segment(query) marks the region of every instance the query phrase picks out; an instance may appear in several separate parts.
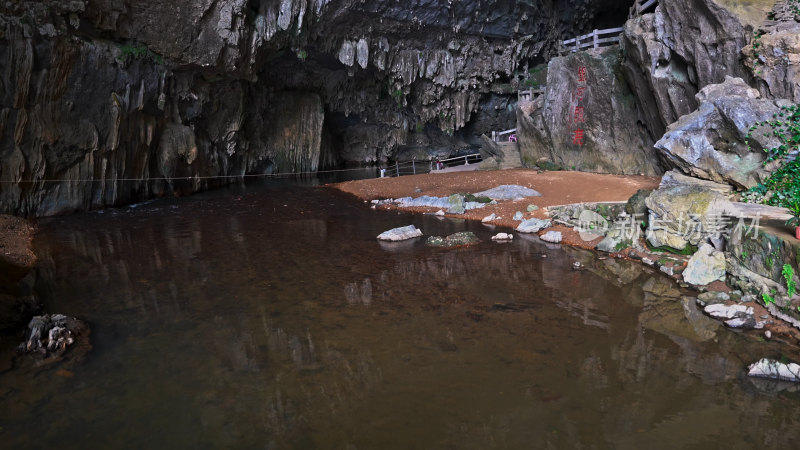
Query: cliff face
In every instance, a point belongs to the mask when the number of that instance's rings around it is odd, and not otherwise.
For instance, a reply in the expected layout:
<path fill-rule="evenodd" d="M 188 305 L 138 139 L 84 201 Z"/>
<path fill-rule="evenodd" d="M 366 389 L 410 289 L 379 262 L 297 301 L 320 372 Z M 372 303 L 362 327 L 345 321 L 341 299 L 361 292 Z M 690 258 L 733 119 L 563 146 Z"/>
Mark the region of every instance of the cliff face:
<path fill-rule="evenodd" d="M 594 2 L 572 0 L 556 8 L 550 0 L 482 0 L 455 2 L 440 0 L 389 1 L 323 0 L 181 0 L 169 2 L 150 0 L 33 0 L 0 4 L 0 59 L 7 67 L 0 75 L 0 212 L 40 216 L 127 203 L 158 195 L 193 192 L 229 181 L 205 177 L 281 172 L 313 171 L 330 164 L 378 162 L 420 143 L 434 144 L 443 153 L 476 144 L 481 133 L 514 127 L 514 113 L 509 103 L 528 64 L 549 58 L 555 38 L 606 23 L 628 10 L 612 1 Z"/>

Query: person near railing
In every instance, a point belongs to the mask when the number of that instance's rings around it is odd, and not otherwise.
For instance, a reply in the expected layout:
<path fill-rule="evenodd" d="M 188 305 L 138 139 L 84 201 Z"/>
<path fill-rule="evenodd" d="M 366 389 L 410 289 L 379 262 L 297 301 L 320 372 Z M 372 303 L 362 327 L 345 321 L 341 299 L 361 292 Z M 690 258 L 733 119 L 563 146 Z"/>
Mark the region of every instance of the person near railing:
<path fill-rule="evenodd" d="M 517 138 L 516 134 L 511 134 L 509 138 L 509 142 L 512 142 L 516 143 L 517 142 Z"/>

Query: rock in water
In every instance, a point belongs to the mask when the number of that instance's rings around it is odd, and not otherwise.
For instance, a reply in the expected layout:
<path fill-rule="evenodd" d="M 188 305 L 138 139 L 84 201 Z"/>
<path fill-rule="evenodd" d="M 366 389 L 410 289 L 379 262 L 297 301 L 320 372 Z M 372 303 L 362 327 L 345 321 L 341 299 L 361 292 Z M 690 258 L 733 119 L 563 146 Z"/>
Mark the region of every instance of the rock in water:
<path fill-rule="evenodd" d="M 426 245 L 437 247 L 444 247 L 448 248 L 453 247 L 466 246 L 476 244 L 480 242 L 480 240 L 473 232 L 458 232 L 444 238 L 437 236 L 431 236 L 426 241 Z"/>
<path fill-rule="evenodd" d="M 422 231 L 418 229 L 413 225 L 403 227 L 395 228 L 380 234 L 376 239 L 387 241 L 400 241 L 415 238 L 423 235 Z"/>
<path fill-rule="evenodd" d="M 523 233 L 536 233 L 551 226 L 551 221 L 547 219 L 541 219 L 533 218 L 522 221 L 516 229 L 516 231 Z"/>
<path fill-rule="evenodd" d="M 726 264 L 724 254 L 715 250 L 710 244 L 703 244 L 697 252 L 691 257 L 685 270 L 683 273 L 684 281 L 694 285 L 706 285 L 718 280 L 724 280 L 726 272 Z"/>
<path fill-rule="evenodd" d="M 557 231 L 549 231 L 540 236 L 540 239 L 546 242 L 555 243 L 560 243 L 562 240 L 562 233 Z"/>
<path fill-rule="evenodd" d="M 491 240 L 498 241 L 502 241 L 513 240 L 513 235 L 511 234 L 503 233 L 499 233 L 491 238 L 493 239 Z"/>
<path fill-rule="evenodd" d="M 786 364 L 773 360 L 763 358 L 748 367 L 748 375 L 754 377 L 768 378 L 793 382 L 800 382 L 800 365 L 793 363 Z"/>
<path fill-rule="evenodd" d="M 47 363 L 59 360 L 69 347 L 75 343 L 81 337 L 87 344 L 83 347 L 88 347 L 88 327 L 78 319 L 59 314 L 34 316 L 29 323 L 26 341 L 17 348 L 18 353 L 35 355 L 38 364 Z"/>
<path fill-rule="evenodd" d="M 524 217 L 523 213 L 519 211 L 517 211 L 513 217 L 513 220 L 516 221 L 522 221 Z"/>
<path fill-rule="evenodd" d="M 492 215 L 487 216 L 482 219 L 482 223 L 488 223 L 493 221 L 497 219 L 497 217 L 495 213 L 490 214 Z"/>

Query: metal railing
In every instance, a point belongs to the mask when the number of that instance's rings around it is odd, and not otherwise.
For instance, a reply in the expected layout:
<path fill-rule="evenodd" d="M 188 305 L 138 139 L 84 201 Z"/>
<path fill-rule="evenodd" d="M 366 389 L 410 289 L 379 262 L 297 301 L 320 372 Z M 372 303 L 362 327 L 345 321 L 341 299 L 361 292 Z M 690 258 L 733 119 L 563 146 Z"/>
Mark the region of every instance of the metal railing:
<path fill-rule="evenodd" d="M 599 48 L 602 46 L 619 44 L 620 38 L 620 34 L 623 30 L 623 27 L 614 28 L 599 30 L 595 29 L 592 33 L 561 41 L 559 50 L 559 54 L 566 54 L 572 52 L 578 52 L 586 48 Z M 601 37 L 603 36 L 611 36 L 609 37 Z"/>
<path fill-rule="evenodd" d="M 429 173 L 440 169 L 436 167 L 438 161 L 442 169 L 461 165 L 478 163 L 482 161 L 482 157 L 479 152 L 466 155 L 440 160 L 417 160 L 413 159 L 409 161 L 396 161 L 385 169 L 383 176 L 388 177 L 395 177 Z"/>
<path fill-rule="evenodd" d="M 659 2 L 656 0 L 637 0 L 631 8 L 629 16 L 632 17 L 639 16 L 645 11 L 652 6 Z"/>
<path fill-rule="evenodd" d="M 538 96 L 544 94 L 545 90 L 545 86 L 541 86 L 539 87 L 531 88 L 527 90 L 522 90 L 518 91 L 518 101 L 522 101 L 524 100 L 528 101 L 532 100 Z"/>
<path fill-rule="evenodd" d="M 492 131 L 491 140 L 498 143 L 503 142 L 516 142 L 516 134 L 517 128 L 513 129 L 506 130 L 500 132 Z M 507 136 L 506 135 L 510 136 L 505 140 L 501 140 L 503 136 Z"/>

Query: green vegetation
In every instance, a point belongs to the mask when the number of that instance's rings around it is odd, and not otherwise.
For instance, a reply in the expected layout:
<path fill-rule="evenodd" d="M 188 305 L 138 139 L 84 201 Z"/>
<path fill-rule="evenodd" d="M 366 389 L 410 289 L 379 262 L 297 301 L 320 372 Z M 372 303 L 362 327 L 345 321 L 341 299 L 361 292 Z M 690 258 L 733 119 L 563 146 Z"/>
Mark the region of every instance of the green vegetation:
<path fill-rule="evenodd" d="M 786 282 L 787 288 L 787 294 L 789 298 L 793 297 L 796 292 L 796 283 L 794 279 L 794 270 L 790 264 L 784 264 L 782 274 Z"/>
<path fill-rule="evenodd" d="M 619 251 L 623 250 L 632 246 L 633 244 L 632 240 L 628 239 L 627 239 L 620 242 L 615 246 L 615 251 Z"/>
<path fill-rule="evenodd" d="M 796 200 L 789 206 L 789 211 L 792 216 L 788 221 L 787 219 L 786 225 L 797 227 L 800 226 L 800 201 Z"/>
<path fill-rule="evenodd" d="M 400 89 L 393 89 L 395 90 L 390 90 L 390 94 L 394 99 L 398 106 L 402 106 L 403 102 L 404 94 L 402 90 Z"/>
<path fill-rule="evenodd" d="M 765 306 L 767 306 L 771 303 L 775 303 L 774 294 L 775 296 L 775 290 L 772 290 L 771 293 L 772 294 L 762 293 L 762 296 Z"/>
<path fill-rule="evenodd" d="M 491 202 L 492 200 L 491 198 L 484 196 L 475 196 L 474 194 L 466 193 L 468 194 L 464 194 L 465 200 L 465 201 L 470 202 L 475 202 L 482 203 L 486 204 Z"/>
<path fill-rule="evenodd" d="M 151 51 L 144 45 L 136 43 L 131 43 L 120 46 L 120 60 L 126 65 L 133 61 L 143 59 L 149 59 L 155 63 L 161 65 L 165 64 L 163 58 L 159 55 Z"/>
<path fill-rule="evenodd" d="M 416 132 L 419 133 L 423 131 L 425 126 L 425 123 L 421 121 L 418 121 L 416 124 Z"/>
<path fill-rule="evenodd" d="M 752 134 L 763 127 L 767 129 L 761 134 L 777 139 L 781 144 L 766 150 L 767 157 L 765 164 L 776 161 L 780 161 L 780 166 L 763 182 L 752 188 L 743 199 L 748 201 L 764 203 L 770 205 L 791 208 L 800 200 L 800 161 L 798 157 L 800 149 L 800 105 L 783 106 L 780 112 L 773 116 L 773 120 L 758 122 L 751 127 L 746 137 L 746 141 L 749 147 Z"/>
<path fill-rule="evenodd" d="M 560 171 L 564 169 L 558 164 L 550 161 L 540 161 L 535 163 L 536 166 L 543 170 L 548 171 Z"/>
<path fill-rule="evenodd" d="M 668 246 L 653 247 L 649 247 L 648 243 L 649 250 L 653 252 L 664 253 L 670 253 L 678 255 L 682 255 L 686 256 L 694 254 L 698 250 L 697 246 L 691 244 L 687 244 L 685 248 L 681 250 Z"/>
<path fill-rule="evenodd" d="M 765 32 L 761 30 L 754 31 L 753 38 L 752 48 L 753 52 L 753 66 L 754 74 L 760 74 L 761 70 L 756 68 L 762 64 L 760 58 L 760 54 L 759 50 L 762 46 L 760 39 L 765 33 Z"/>
<path fill-rule="evenodd" d="M 307 60 L 308 56 L 308 52 L 302 49 L 301 49 L 296 52 L 296 54 L 297 58 L 301 61 L 304 62 Z"/>

